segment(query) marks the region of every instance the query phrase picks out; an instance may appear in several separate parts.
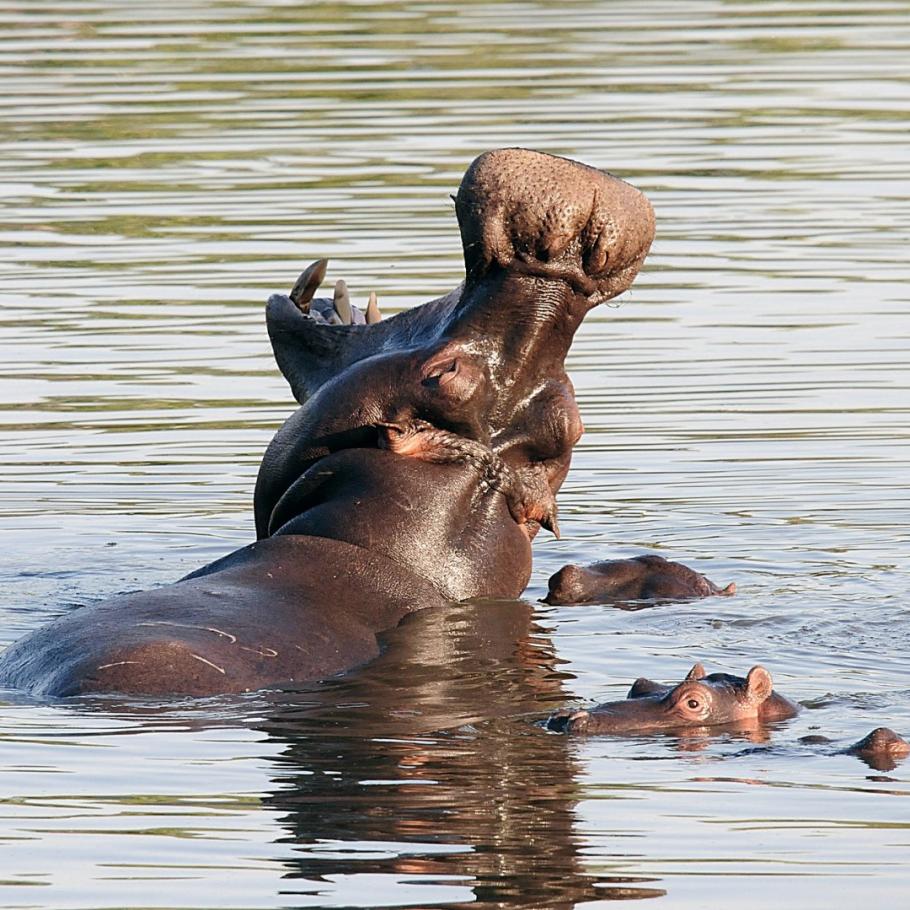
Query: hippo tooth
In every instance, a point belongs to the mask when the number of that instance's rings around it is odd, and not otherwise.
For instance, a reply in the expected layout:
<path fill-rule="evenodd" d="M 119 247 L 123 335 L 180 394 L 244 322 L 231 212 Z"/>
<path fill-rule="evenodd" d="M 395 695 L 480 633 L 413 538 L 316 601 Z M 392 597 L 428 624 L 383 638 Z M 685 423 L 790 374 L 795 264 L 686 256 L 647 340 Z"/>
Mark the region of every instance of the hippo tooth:
<path fill-rule="evenodd" d="M 323 258 L 315 261 L 304 270 L 298 278 L 289 294 L 290 298 L 300 311 L 306 314 L 310 312 L 310 302 L 319 286 L 324 279 L 329 260 Z"/>
<path fill-rule="evenodd" d="M 335 284 L 333 305 L 335 310 L 343 325 L 349 325 L 353 323 L 353 315 L 348 291 L 345 282 L 340 279 Z"/>
<path fill-rule="evenodd" d="M 367 325 L 378 323 L 383 318 L 378 307 L 378 299 L 375 291 L 371 291 L 369 297 L 368 303 L 366 311 L 365 320 Z"/>
<path fill-rule="evenodd" d="M 552 532 L 556 539 L 561 539 L 561 534 L 555 509 L 554 509 L 549 517 L 548 524 L 544 526 L 546 527 Z"/>

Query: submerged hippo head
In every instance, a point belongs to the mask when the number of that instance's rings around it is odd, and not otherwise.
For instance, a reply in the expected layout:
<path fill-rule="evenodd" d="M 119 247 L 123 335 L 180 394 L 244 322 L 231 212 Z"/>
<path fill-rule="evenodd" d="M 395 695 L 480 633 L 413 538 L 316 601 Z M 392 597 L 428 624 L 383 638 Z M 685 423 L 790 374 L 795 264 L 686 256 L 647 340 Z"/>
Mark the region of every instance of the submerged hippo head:
<path fill-rule="evenodd" d="M 774 692 L 770 673 L 761 666 L 752 667 L 745 678 L 723 673 L 706 675 L 702 664 L 695 664 L 681 684 L 670 687 L 642 678 L 634 683 L 626 699 L 602 704 L 587 711 L 559 711 L 548 720 L 548 729 L 574 733 L 598 734 L 602 733 L 621 734 L 684 729 L 729 724 L 746 720 L 767 722 L 794 716 L 799 709 L 793 702 Z"/>
<path fill-rule="evenodd" d="M 379 322 L 374 300 L 363 315 L 351 306 L 342 287 L 331 302 L 313 297 L 324 272 L 324 261 L 312 264 L 289 295 L 272 296 L 266 320 L 276 358 L 301 407 L 279 431 L 265 455 L 257 483 L 255 503 L 257 535 L 308 534 L 344 539 L 408 563 L 450 596 L 518 595 L 530 573 L 530 541 L 542 525 L 557 532 L 555 497 L 583 428 L 563 360 L 586 312 L 630 287 L 647 253 L 655 231 L 651 206 L 638 190 L 604 172 L 567 160 L 518 148 L 483 154 L 471 164 L 454 199 L 467 267 L 465 282 L 447 296 Z"/>
<path fill-rule="evenodd" d="M 910 743 L 889 727 L 878 727 L 857 742 L 841 751 L 845 754 L 853 755 L 864 761 L 867 765 L 875 770 L 884 771 L 894 770 L 901 761 L 910 755 Z"/>
<path fill-rule="evenodd" d="M 563 567 L 548 580 L 548 593 L 543 602 L 553 605 L 604 603 L 632 608 L 650 602 L 699 598 L 718 595 L 729 596 L 736 592 L 735 582 L 721 588 L 701 574 L 680 563 L 667 560 L 661 556 L 650 554 L 626 559 L 602 561 L 583 567 L 572 564 Z"/>

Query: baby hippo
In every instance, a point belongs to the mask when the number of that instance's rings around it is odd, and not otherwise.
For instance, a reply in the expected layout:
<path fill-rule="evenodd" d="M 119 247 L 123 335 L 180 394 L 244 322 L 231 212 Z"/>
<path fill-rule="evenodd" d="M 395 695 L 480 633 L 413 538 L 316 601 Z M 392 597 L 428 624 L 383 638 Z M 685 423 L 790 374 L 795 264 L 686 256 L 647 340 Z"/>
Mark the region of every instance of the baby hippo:
<path fill-rule="evenodd" d="M 643 555 L 632 558 L 598 562 L 585 567 L 568 564 L 551 577 L 548 582 L 549 592 L 543 602 L 553 605 L 596 603 L 623 603 L 635 601 L 699 598 L 716 595 L 733 595 L 737 587 L 732 583 L 721 589 L 702 575 L 683 565 L 656 555 Z"/>
<path fill-rule="evenodd" d="M 855 755 L 876 771 L 893 771 L 898 763 L 910 755 L 910 744 L 893 730 L 887 727 L 878 727 L 857 742 L 846 748 L 836 750 L 836 754 Z M 801 737 L 800 742 L 807 745 L 828 744 L 832 741 L 825 736 L 815 735 Z"/>
<path fill-rule="evenodd" d="M 601 704 L 589 710 L 557 711 L 547 721 L 548 729 L 561 732 L 592 734 L 623 734 L 670 730 L 728 724 L 746 720 L 766 722 L 789 718 L 800 710 L 795 703 L 773 691 L 771 675 L 761 666 L 752 667 L 745 678 L 723 673 L 706 674 L 702 664 L 695 664 L 683 681 L 675 686 L 664 685 L 642 678 L 635 681 L 625 700 Z"/>

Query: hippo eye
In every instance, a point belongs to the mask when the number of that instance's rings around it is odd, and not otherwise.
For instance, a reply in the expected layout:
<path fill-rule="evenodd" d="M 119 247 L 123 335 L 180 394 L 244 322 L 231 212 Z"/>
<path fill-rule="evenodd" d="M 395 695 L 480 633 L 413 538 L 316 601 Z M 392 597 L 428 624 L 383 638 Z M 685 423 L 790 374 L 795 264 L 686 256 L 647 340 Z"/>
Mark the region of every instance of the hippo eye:
<path fill-rule="evenodd" d="M 687 701 L 687 705 L 690 709 L 694 710 L 700 707 L 700 703 L 696 698 L 691 698 Z"/>
<path fill-rule="evenodd" d="M 458 370 L 458 360 L 453 358 L 453 359 L 432 365 L 426 373 L 423 381 L 424 385 L 438 385 L 447 381 L 452 377 L 448 374 L 455 374 Z"/>

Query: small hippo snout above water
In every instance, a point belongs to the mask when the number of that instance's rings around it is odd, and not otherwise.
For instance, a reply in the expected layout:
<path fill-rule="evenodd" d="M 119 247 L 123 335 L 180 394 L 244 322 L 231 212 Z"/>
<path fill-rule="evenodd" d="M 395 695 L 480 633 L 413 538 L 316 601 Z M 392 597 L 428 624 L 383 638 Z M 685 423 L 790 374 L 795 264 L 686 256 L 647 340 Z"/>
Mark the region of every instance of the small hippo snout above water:
<path fill-rule="evenodd" d="M 634 683 L 626 699 L 602 704 L 589 710 L 555 712 L 546 723 L 550 730 L 574 733 L 597 734 L 620 734 L 679 729 L 729 724 L 744 720 L 773 721 L 792 717 L 800 710 L 795 703 L 773 691 L 771 675 L 761 666 L 752 667 L 745 678 L 723 673 L 706 674 L 701 664 L 696 664 L 681 683 L 675 686 L 663 685 L 641 677 Z"/>
<path fill-rule="evenodd" d="M 881 771 L 889 771 L 894 769 L 900 761 L 910 755 L 910 743 L 889 727 L 878 727 L 857 742 L 845 748 L 836 750 L 836 754 L 854 755 L 862 760 L 873 769 Z M 809 735 L 801 738 L 800 743 L 807 745 L 826 745 L 832 742 L 828 737 L 817 735 Z"/>
<path fill-rule="evenodd" d="M 893 730 L 887 727 L 879 727 L 844 751 L 844 754 L 851 754 L 863 757 L 874 755 L 886 755 L 895 758 L 903 758 L 910 755 L 910 744 Z"/>
<path fill-rule="evenodd" d="M 699 573 L 680 563 L 667 560 L 660 556 L 650 554 L 627 559 L 612 560 L 594 563 L 586 567 L 567 565 L 552 576 L 548 581 L 549 592 L 544 601 L 552 605 L 561 605 L 591 603 L 619 603 L 635 601 L 685 599 L 734 594 L 737 588 L 733 582 L 722 589 Z"/>

